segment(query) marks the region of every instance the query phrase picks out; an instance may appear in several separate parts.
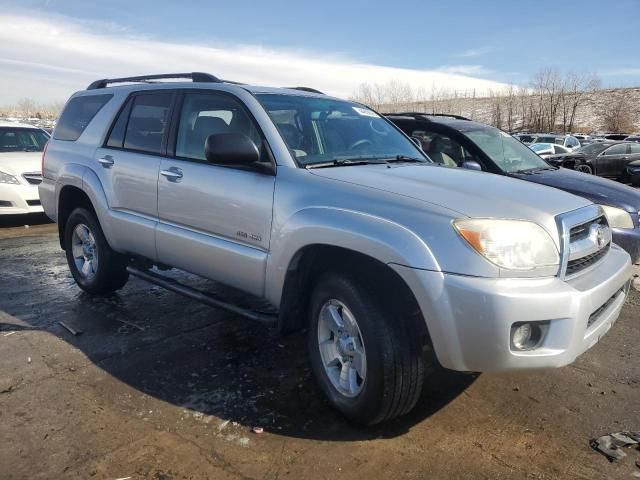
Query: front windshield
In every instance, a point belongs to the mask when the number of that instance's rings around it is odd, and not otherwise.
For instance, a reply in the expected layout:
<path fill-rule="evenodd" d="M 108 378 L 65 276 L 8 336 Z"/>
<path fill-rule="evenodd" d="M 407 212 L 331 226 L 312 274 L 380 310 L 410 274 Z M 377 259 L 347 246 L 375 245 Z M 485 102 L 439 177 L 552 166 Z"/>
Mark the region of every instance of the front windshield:
<path fill-rule="evenodd" d="M 381 160 L 407 157 L 427 162 L 428 160 L 415 144 L 401 133 L 385 119 L 366 107 L 358 104 L 333 99 L 298 95 L 272 94 L 258 94 L 257 97 L 277 127 L 281 135 L 298 164 L 302 166 L 338 161 Z"/>
<path fill-rule="evenodd" d="M 596 155 L 600 153 L 606 149 L 609 145 L 601 143 L 594 143 L 583 146 L 576 151 L 588 155 Z"/>
<path fill-rule="evenodd" d="M 39 129 L 33 128 L 0 127 L 0 152 L 42 152 L 49 137 L 45 132 Z"/>
<path fill-rule="evenodd" d="M 551 168 L 548 164 L 528 147 L 508 134 L 498 129 L 491 127 L 483 127 L 483 128 L 464 132 L 464 134 L 495 163 L 504 171 L 510 173 L 516 173 L 522 171 Z"/>

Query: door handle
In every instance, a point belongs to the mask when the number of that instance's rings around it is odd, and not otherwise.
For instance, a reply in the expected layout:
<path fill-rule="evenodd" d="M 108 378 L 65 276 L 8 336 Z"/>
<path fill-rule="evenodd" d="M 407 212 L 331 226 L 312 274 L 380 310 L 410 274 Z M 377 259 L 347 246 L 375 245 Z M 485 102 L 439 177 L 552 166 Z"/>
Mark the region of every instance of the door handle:
<path fill-rule="evenodd" d="M 181 169 L 174 167 L 172 167 L 166 170 L 161 170 L 160 173 L 162 175 L 171 181 L 177 181 L 183 177 L 183 174 Z"/>
<path fill-rule="evenodd" d="M 114 163 L 113 157 L 109 155 L 107 155 L 103 157 L 98 159 L 98 162 L 105 168 L 110 168 Z"/>

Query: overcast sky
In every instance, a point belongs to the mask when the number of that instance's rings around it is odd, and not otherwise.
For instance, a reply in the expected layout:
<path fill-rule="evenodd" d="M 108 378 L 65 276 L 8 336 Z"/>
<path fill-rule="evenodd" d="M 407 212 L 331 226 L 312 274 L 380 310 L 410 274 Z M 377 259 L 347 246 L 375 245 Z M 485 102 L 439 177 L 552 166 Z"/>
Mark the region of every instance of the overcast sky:
<path fill-rule="evenodd" d="M 13 103 L 25 96 L 40 102 L 64 100 L 74 91 L 83 88 L 96 78 L 176 71 L 206 71 L 226 79 L 275 86 L 307 85 L 344 97 L 350 96 L 362 82 L 379 83 L 398 80 L 429 92 L 434 87 L 462 91 L 498 89 L 509 83 L 526 86 L 533 73 L 543 67 L 554 66 L 562 70 L 595 71 L 606 86 L 640 85 L 640 59 L 638 35 L 640 28 L 640 0 L 620 0 L 604 4 L 588 1 L 487 2 L 457 1 L 440 2 L 423 0 L 396 2 L 328 0 L 313 5 L 298 1 L 223 2 L 184 0 L 166 5 L 158 1 L 141 0 L 90 2 L 83 0 L 0 0 L 0 104 Z"/>

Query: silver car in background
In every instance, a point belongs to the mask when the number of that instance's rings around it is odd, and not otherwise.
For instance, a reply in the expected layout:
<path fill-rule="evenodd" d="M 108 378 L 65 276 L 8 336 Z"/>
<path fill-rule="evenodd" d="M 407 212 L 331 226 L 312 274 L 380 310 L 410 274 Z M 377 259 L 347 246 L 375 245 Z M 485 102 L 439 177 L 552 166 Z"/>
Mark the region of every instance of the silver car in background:
<path fill-rule="evenodd" d="M 0 216 L 39 213 L 44 212 L 39 199 L 37 186 L 41 181 L 41 163 L 42 153 L 49 138 L 48 134 L 44 131 L 31 125 L 14 122 L 0 122 Z"/>

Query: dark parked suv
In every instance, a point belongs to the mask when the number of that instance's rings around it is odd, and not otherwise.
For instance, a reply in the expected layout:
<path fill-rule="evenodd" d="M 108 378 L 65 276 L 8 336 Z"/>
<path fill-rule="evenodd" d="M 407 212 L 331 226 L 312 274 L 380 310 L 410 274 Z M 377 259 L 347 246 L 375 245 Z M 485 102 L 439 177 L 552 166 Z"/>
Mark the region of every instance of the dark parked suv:
<path fill-rule="evenodd" d="M 481 170 L 558 188 L 583 197 L 603 206 L 613 233 L 614 242 L 626 249 L 630 254 L 634 263 L 640 262 L 640 190 L 603 178 L 551 165 L 509 134 L 493 127 L 453 115 L 430 115 L 419 113 L 394 113 L 386 115 L 390 120 L 417 142 L 434 162 L 450 167 L 460 167 Z"/>

